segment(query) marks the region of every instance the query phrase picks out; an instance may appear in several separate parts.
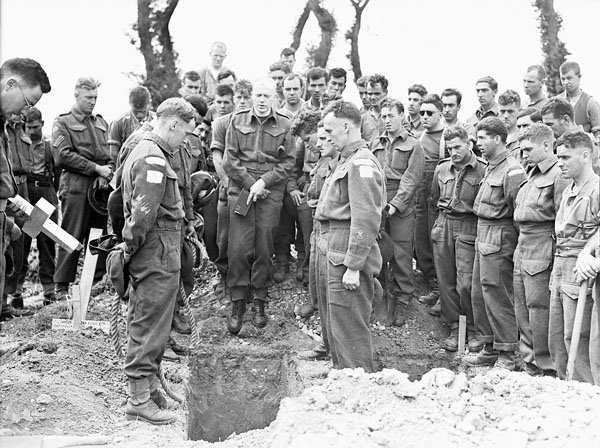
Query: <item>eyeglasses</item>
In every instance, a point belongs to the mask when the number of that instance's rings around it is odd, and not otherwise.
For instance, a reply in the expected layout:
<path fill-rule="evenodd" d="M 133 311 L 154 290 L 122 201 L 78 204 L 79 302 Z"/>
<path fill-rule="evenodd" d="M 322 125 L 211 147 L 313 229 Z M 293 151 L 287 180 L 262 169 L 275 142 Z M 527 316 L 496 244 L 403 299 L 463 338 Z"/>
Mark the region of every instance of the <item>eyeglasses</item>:
<path fill-rule="evenodd" d="M 420 110 L 419 113 L 422 117 L 426 115 L 430 117 L 434 115 L 436 113 L 435 111 L 425 110 Z"/>
<path fill-rule="evenodd" d="M 26 104 L 26 108 L 30 108 L 33 107 L 33 104 L 28 100 L 24 94 L 24 93 L 20 85 L 20 84 L 17 83 L 17 85 L 19 89 Z"/>

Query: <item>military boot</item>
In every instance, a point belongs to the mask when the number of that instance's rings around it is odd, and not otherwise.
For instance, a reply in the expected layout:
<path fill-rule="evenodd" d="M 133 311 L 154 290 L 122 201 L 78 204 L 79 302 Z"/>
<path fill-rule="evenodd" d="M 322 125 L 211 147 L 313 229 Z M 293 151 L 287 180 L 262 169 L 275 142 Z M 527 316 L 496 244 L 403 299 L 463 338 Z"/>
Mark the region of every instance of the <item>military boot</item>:
<path fill-rule="evenodd" d="M 494 367 L 504 369 L 511 371 L 516 371 L 516 359 L 514 351 L 500 351 L 498 358 L 494 364 Z"/>
<path fill-rule="evenodd" d="M 141 420 L 156 425 L 161 425 L 173 423 L 177 420 L 177 416 L 172 412 L 165 410 L 161 410 L 157 404 L 152 400 L 150 392 L 150 383 L 148 378 L 143 378 L 138 380 L 130 379 L 129 381 L 130 397 L 127 404 L 125 412 L 127 420 Z"/>
<path fill-rule="evenodd" d="M 395 317 L 393 323 L 394 326 L 398 326 L 399 327 L 405 324 L 407 313 L 408 303 L 407 303 L 399 298 L 397 302 L 396 312 Z"/>
<path fill-rule="evenodd" d="M 284 281 L 286 277 L 286 275 L 289 271 L 289 264 L 287 260 L 283 260 L 285 261 L 276 261 L 275 266 L 272 277 L 273 279 L 276 283 L 280 283 Z"/>
<path fill-rule="evenodd" d="M 458 350 L 459 328 L 460 327 L 451 328 L 451 329 L 448 337 L 443 341 L 442 346 L 446 351 L 455 352 Z"/>
<path fill-rule="evenodd" d="M 246 310 L 246 302 L 245 298 L 240 300 L 234 300 L 232 303 L 232 311 L 230 317 L 228 318 L 227 325 L 228 331 L 232 334 L 238 334 L 242 327 L 243 323 L 243 317 Z"/>
<path fill-rule="evenodd" d="M 183 313 L 176 311 L 173 315 L 172 325 L 171 328 L 178 333 L 187 335 L 191 334 L 192 330 L 191 323 Z"/>
<path fill-rule="evenodd" d="M 253 325 L 258 328 L 264 328 L 267 323 L 267 318 L 265 314 L 265 304 L 267 300 L 267 288 L 262 288 L 254 290 L 254 297 L 252 309 L 253 313 L 252 320 Z"/>
<path fill-rule="evenodd" d="M 472 367 L 494 366 L 499 356 L 498 351 L 493 349 L 493 344 L 489 343 L 486 343 L 483 349 L 478 353 L 471 353 L 464 357 L 464 363 Z"/>

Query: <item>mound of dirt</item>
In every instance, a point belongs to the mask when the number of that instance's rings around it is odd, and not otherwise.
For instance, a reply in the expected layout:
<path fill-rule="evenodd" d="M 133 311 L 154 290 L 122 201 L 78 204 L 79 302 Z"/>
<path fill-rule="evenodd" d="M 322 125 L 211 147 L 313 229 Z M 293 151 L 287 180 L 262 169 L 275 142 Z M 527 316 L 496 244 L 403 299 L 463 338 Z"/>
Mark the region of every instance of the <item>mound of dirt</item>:
<path fill-rule="evenodd" d="M 585 447 L 600 446 L 600 388 L 583 383 L 562 381 L 546 377 L 534 378 L 526 374 L 494 369 L 468 380 L 467 375 L 441 368 L 431 370 L 418 382 L 409 382 L 408 375 L 399 371 L 387 369 L 373 374 L 366 374 L 361 369 L 332 371 L 322 385 L 305 390 L 300 397 L 283 400 L 276 420 L 270 425 L 268 448 L 296 448 L 310 446 L 326 446 L 330 448 L 357 446 L 364 448 L 387 447 L 426 447 L 430 446 L 461 447 Z"/>

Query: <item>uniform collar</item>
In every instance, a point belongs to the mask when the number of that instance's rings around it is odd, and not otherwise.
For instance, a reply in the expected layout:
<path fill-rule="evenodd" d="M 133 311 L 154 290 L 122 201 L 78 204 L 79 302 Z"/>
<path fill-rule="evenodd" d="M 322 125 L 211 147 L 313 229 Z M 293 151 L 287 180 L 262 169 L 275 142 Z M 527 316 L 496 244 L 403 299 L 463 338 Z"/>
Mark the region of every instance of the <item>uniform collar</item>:
<path fill-rule="evenodd" d="M 401 141 L 405 141 L 407 138 L 409 134 L 407 130 L 403 127 L 401 127 L 400 131 L 398 136 L 394 138 L 391 137 L 387 131 L 386 131 L 379 137 L 380 141 L 393 143 L 396 139 L 400 139 Z"/>
<path fill-rule="evenodd" d="M 499 152 L 495 157 L 489 160 L 488 161 L 488 165 L 491 169 L 492 168 L 498 165 L 507 159 L 507 158 L 509 154 L 507 149 L 505 148 Z"/>
<path fill-rule="evenodd" d="M 347 159 L 349 157 L 355 152 L 359 149 L 366 146 L 366 142 L 362 139 L 360 139 L 350 143 L 341 151 L 340 156 L 340 161 Z"/>
<path fill-rule="evenodd" d="M 78 121 L 83 122 L 83 120 L 88 116 L 91 120 L 95 120 L 95 115 L 91 114 L 92 115 L 86 115 L 82 112 L 75 106 L 73 106 L 71 110 L 71 113 Z"/>
<path fill-rule="evenodd" d="M 470 166 L 474 168 L 475 168 L 477 162 L 477 158 L 471 149 L 470 154 L 468 161 L 462 166 L 465 167 Z M 459 167 L 450 157 L 450 162 L 452 167 L 456 168 L 460 168 Z"/>
<path fill-rule="evenodd" d="M 545 173 L 550 170 L 553 166 L 555 166 L 558 160 L 556 155 L 552 154 L 548 154 L 550 155 L 545 159 L 537 163 L 536 167 L 541 173 Z"/>
<path fill-rule="evenodd" d="M 264 124 L 267 120 L 271 118 L 276 119 L 275 116 L 275 110 L 272 106 L 268 115 L 264 117 L 259 117 L 255 114 L 254 110 L 253 106 L 249 112 L 249 116 L 251 121 L 254 117 L 260 124 L 261 120 Z"/>
<path fill-rule="evenodd" d="M 493 105 L 490 109 L 486 110 L 485 112 L 481 106 L 476 112 L 476 117 L 480 118 L 491 113 L 495 116 L 499 115 L 498 114 L 498 105 L 495 101 Z"/>
<path fill-rule="evenodd" d="M 411 117 L 409 113 L 407 116 L 407 120 L 413 129 L 418 129 L 421 124 L 421 119 L 419 115 L 416 116 L 418 117 L 414 120 L 411 120 Z"/>
<path fill-rule="evenodd" d="M 149 131 L 144 136 L 143 140 L 149 140 L 155 143 L 160 147 L 162 151 L 166 152 L 172 158 L 177 152 L 178 148 L 174 149 L 169 145 L 159 136 L 153 131 Z"/>

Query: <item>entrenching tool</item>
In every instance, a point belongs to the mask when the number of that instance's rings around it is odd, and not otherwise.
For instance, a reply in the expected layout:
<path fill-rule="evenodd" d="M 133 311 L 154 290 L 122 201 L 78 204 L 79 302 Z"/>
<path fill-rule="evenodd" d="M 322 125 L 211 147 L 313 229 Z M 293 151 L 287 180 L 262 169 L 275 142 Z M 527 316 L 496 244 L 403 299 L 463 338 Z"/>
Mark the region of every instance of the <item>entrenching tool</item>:
<path fill-rule="evenodd" d="M 577 354 L 584 312 L 587 296 L 588 281 L 586 278 L 580 285 L 575 317 L 573 327 L 571 342 L 568 356 L 567 371 L 567 380 L 573 380 L 574 366 Z"/>

